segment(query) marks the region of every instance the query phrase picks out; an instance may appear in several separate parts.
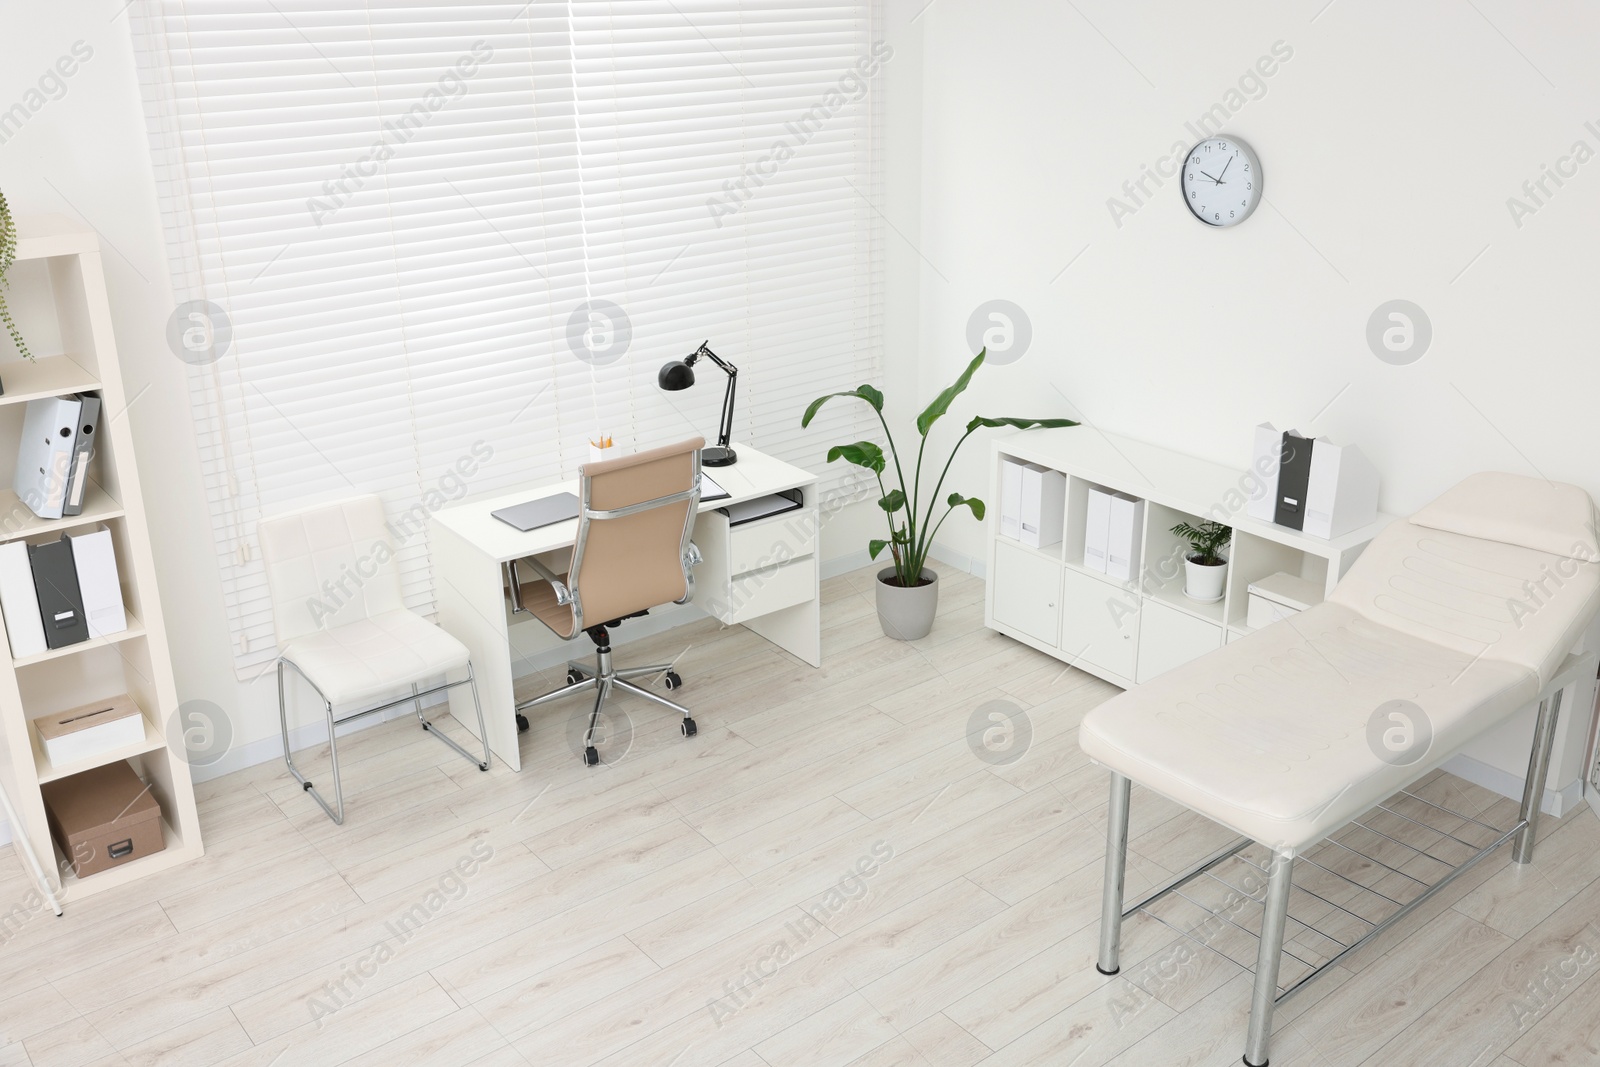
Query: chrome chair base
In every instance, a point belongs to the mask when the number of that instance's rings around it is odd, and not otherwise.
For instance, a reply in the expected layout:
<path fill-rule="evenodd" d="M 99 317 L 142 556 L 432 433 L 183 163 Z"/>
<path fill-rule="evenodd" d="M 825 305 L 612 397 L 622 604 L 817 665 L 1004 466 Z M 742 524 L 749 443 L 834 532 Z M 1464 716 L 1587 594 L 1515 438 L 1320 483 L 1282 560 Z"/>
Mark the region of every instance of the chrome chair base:
<path fill-rule="evenodd" d="M 337 727 L 408 702 L 413 703 L 422 729 L 486 772 L 489 768 L 491 756 L 474 670 L 469 662 L 467 679 L 443 684 L 421 692 L 413 682 L 410 695 L 336 719 L 331 703 L 316 685 L 293 661 L 280 657 L 277 663 L 277 682 L 281 732 L 285 762 L 292 776 L 336 825 L 343 825 L 344 810 L 336 734 Z M 285 699 L 284 666 L 292 667 L 322 700 L 328 728 L 330 752 L 336 802 L 331 807 L 314 785 L 295 765 L 291 752 Z M 423 712 L 422 697 L 448 691 L 462 685 L 471 686 L 483 750 L 482 760 L 468 752 L 457 742 L 436 728 Z"/>
<path fill-rule="evenodd" d="M 591 664 L 574 660 L 567 663 L 567 685 L 516 705 L 519 729 L 527 730 L 527 719 L 521 713 L 526 710 L 585 692 L 594 691 L 595 697 L 584 739 L 584 760 L 591 766 L 599 763 L 598 752 L 594 744 L 595 729 L 606 700 L 614 690 L 622 690 L 666 707 L 682 715 L 681 733 L 686 737 L 697 735 L 697 726 L 690 710 L 629 680 L 646 676 L 663 676 L 668 689 L 677 689 L 682 683 L 672 664 L 658 664 L 618 669 L 613 665 L 611 648 L 602 628 L 596 628 L 602 632 L 597 642 L 595 662 Z"/>

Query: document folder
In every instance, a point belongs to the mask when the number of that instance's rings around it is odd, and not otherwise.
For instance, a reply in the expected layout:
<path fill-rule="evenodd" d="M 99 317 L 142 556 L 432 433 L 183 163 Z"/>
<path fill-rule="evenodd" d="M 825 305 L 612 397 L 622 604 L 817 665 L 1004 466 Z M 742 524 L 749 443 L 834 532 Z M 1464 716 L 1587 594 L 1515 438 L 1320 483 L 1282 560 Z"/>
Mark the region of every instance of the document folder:
<path fill-rule="evenodd" d="M 78 394 L 76 398 L 81 404 L 74 440 L 73 450 L 63 506 L 63 516 L 81 515 L 88 481 L 88 466 L 92 457 L 101 406 L 100 398 L 92 394 Z"/>
<path fill-rule="evenodd" d="M 63 515 L 82 404 L 76 397 L 44 397 L 27 402 L 13 483 L 14 492 L 38 517 L 59 520 Z"/>
<path fill-rule="evenodd" d="M 84 614 L 82 594 L 79 587 L 70 539 L 64 536 L 59 540 L 27 547 L 47 646 L 51 649 L 62 648 L 88 639 L 89 631 Z"/>

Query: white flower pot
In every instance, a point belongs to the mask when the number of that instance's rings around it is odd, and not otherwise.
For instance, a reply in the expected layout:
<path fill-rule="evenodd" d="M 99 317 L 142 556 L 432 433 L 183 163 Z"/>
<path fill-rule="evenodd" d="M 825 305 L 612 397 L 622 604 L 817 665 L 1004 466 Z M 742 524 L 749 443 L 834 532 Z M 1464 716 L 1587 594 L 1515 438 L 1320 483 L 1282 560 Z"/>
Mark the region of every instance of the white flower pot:
<path fill-rule="evenodd" d="M 1215 602 L 1223 599 L 1228 569 L 1228 565 L 1226 559 L 1217 565 L 1203 565 L 1195 562 L 1193 558 L 1185 558 L 1185 594 L 1188 598 L 1202 602 Z"/>

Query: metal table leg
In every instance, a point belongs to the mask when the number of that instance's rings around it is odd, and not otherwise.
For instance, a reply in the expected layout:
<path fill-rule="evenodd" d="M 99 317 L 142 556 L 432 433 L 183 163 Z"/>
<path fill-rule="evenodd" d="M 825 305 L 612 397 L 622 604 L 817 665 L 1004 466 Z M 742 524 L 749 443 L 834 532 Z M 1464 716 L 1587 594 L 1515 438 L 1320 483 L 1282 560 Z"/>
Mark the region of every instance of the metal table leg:
<path fill-rule="evenodd" d="M 1120 969 L 1120 931 L 1123 914 L 1131 780 L 1120 774 L 1111 771 L 1107 826 L 1107 841 L 1099 954 L 1097 969 L 1103 975 L 1116 975 Z"/>
<path fill-rule="evenodd" d="M 1267 1067 L 1274 1009 L 1276 1005 L 1278 977 L 1287 918 L 1287 911 L 1292 883 L 1293 855 L 1275 852 L 1272 859 L 1258 951 L 1246 1048 L 1243 1061 L 1249 1067 Z"/>

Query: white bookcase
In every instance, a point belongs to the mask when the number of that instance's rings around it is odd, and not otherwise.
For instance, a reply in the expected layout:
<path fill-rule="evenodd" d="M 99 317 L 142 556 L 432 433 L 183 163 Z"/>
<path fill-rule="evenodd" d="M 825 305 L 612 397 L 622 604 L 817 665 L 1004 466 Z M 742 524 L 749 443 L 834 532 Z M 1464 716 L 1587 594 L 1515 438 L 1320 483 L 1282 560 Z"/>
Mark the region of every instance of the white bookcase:
<path fill-rule="evenodd" d="M 1081 426 L 1019 433 L 992 443 L 991 453 L 986 625 L 1126 689 L 1246 634 L 1247 585 L 1271 574 L 1285 572 L 1313 581 L 1326 595 L 1391 516 L 1381 515 L 1370 525 L 1339 538 L 1326 540 L 1249 518 L 1245 509 L 1252 482 L 1246 473 L 1154 445 Z M 1068 477 L 1062 542 L 1034 549 L 1000 533 L 1002 461 L 1009 458 L 1063 472 Z M 1140 577 L 1126 583 L 1084 566 L 1085 516 L 1090 487 L 1098 486 L 1145 500 Z M 1213 603 L 1198 602 L 1183 595 L 1185 543 L 1169 530 L 1181 520 L 1196 524 L 1210 518 L 1233 527 L 1233 539 L 1226 551 L 1230 564 L 1224 599 Z"/>
<path fill-rule="evenodd" d="M 111 530 L 129 626 L 125 632 L 15 659 L 7 637 L 0 641 L 0 783 L 18 814 L 12 838 L 30 843 L 63 903 L 164 870 L 203 854 L 190 772 L 182 749 L 169 746 L 166 729 L 178 706 L 127 411 L 129 401 L 120 375 L 97 235 L 60 215 L 17 219 L 18 253 L 6 298 L 38 362 L 11 357 L 0 364 L 0 541 L 38 542 L 106 525 Z M 40 786 L 98 766 L 126 760 L 147 783 L 162 809 L 166 850 L 80 880 L 50 837 Z M 55 520 L 38 519 L 17 497 L 11 486 L 25 403 L 29 399 L 97 389 L 103 398 L 96 451 L 89 469 L 91 481 L 81 515 Z M 145 718 L 142 741 L 71 766 L 51 766 L 33 726 L 34 718 L 125 692 L 131 694 Z"/>

